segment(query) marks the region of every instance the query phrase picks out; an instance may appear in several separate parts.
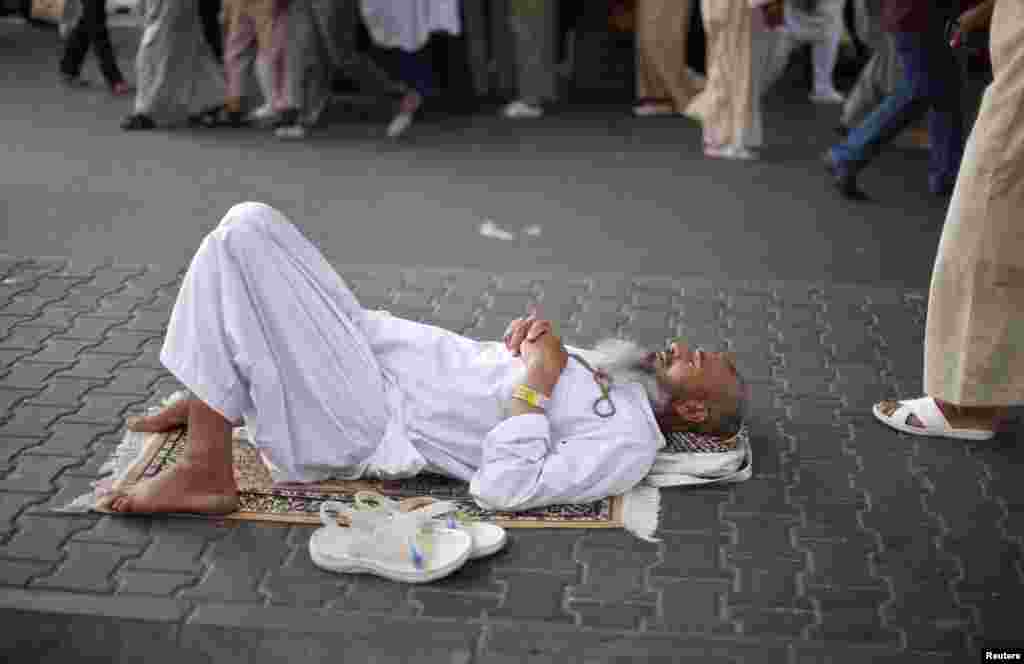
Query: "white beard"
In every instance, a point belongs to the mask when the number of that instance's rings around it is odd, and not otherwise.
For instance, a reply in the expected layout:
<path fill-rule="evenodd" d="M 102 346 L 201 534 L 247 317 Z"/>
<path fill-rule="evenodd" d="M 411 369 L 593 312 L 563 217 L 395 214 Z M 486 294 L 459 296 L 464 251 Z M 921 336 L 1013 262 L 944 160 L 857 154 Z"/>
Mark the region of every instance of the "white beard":
<path fill-rule="evenodd" d="M 584 357 L 595 369 L 601 368 L 611 376 L 613 383 L 623 384 L 633 382 L 641 384 L 645 390 L 656 414 L 663 412 L 671 401 L 671 396 L 660 384 L 654 371 L 647 359 L 650 353 L 632 341 L 614 338 L 609 338 L 599 342 L 592 351 L 585 351 Z"/>

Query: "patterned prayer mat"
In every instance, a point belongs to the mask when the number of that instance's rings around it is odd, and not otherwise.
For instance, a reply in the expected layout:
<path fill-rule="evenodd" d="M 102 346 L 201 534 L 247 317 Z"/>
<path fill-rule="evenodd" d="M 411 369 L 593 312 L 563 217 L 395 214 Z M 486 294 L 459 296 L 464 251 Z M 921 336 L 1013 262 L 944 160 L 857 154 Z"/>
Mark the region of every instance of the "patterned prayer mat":
<path fill-rule="evenodd" d="M 463 514 L 471 517 L 496 523 L 504 527 L 543 528 L 624 528 L 623 497 L 614 497 L 590 504 L 553 506 L 530 511 L 506 513 L 483 510 L 470 497 L 467 482 L 425 473 L 404 480 L 335 480 L 303 485 L 275 485 L 257 450 L 248 441 L 240 430 L 236 430 L 234 438 L 234 472 L 240 490 L 241 508 L 234 514 L 209 518 L 313 524 L 320 524 L 319 509 L 323 501 L 332 500 L 351 504 L 356 491 L 369 490 L 400 499 L 417 496 L 426 496 L 458 503 Z M 122 488 L 144 478 L 151 477 L 174 463 L 187 441 L 187 430 L 179 429 L 169 433 L 146 435 L 140 452 L 117 485 Z"/>

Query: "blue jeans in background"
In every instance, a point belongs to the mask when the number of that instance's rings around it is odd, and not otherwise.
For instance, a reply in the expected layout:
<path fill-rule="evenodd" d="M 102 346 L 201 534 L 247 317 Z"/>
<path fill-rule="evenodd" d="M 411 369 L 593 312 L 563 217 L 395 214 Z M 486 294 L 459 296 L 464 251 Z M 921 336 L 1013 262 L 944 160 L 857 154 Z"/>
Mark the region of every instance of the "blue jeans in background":
<path fill-rule="evenodd" d="M 929 187 L 937 193 L 950 190 L 955 182 L 965 142 L 964 120 L 961 109 L 960 73 L 951 49 L 944 41 L 942 16 L 934 16 L 927 31 L 920 33 L 897 32 L 893 35 L 898 56 L 904 69 L 904 76 L 889 97 L 857 127 L 852 129 L 844 142 L 833 147 L 829 153 L 838 173 L 854 175 L 861 170 L 894 138 L 928 112 L 931 148 L 929 171 Z"/>

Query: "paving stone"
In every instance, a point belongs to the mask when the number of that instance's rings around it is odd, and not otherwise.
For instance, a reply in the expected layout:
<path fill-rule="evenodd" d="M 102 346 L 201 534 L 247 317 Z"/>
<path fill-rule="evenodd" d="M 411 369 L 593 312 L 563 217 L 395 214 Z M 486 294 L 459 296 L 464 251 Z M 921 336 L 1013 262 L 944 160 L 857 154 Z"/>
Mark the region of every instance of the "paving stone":
<path fill-rule="evenodd" d="M 650 576 L 731 581 L 734 577 L 732 570 L 725 567 L 725 557 L 721 548 L 728 540 L 721 535 L 695 534 L 687 533 L 659 532 L 659 537 L 662 541 L 663 552 L 662 560 L 650 569 Z"/>
<path fill-rule="evenodd" d="M 217 541 L 205 556 L 209 567 L 207 573 L 199 584 L 183 593 L 182 598 L 203 601 L 236 601 L 263 602 L 263 595 L 258 592 L 257 587 L 268 570 L 280 567 L 289 550 L 284 541 L 289 529 L 257 523 L 242 522 L 232 528 L 227 536 Z"/>
<path fill-rule="evenodd" d="M 0 417 L 4 416 L 14 408 L 16 404 L 27 400 L 37 393 L 38 395 L 38 390 L 24 389 L 12 389 L 5 387 L 0 387 Z"/>
<path fill-rule="evenodd" d="M 646 574 L 648 569 L 657 562 L 657 555 L 642 556 L 636 553 L 617 549 L 602 549 L 586 548 L 580 550 L 577 558 L 583 565 L 582 581 L 568 589 L 568 599 L 573 600 L 585 600 L 609 603 L 615 602 L 652 603 L 655 599 L 646 586 Z"/>
<path fill-rule="evenodd" d="M 141 296 L 134 294 L 125 293 L 127 292 L 100 296 L 94 307 L 95 313 L 106 316 L 129 317 L 158 302 L 166 307 L 158 306 L 157 310 L 161 312 L 169 311 L 174 298 L 161 299 L 152 294 Z"/>
<path fill-rule="evenodd" d="M 734 521 L 734 517 L 742 519 L 745 523 L 749 520 L 744 517 L 765 516 L 787 517 L 794 518 L 800 516 L 799 508 L 791 501 L 785 482 L 763 478 L 756 478 L 744 485 L 744 490 L 736 492 L 733 497 L 733 502 L 725 506 L 723 513 L 726 519 Z"/>
<path fill-rule="evenodd" d="M 7 533 L 11 531 L 15 528 L 15 518 L 31 505 L 40 502 L 40 495 L 33 493 L 16 493 L 5 491 L 0 492 L 0 533 Z"/>
<path fill-rule="evenodd" d="M 9 334 L 0 341 L 0 349 L 9 350 L 20 350 L 35 351 L 41 348 L 45 340 L 49 337 L 54 334 L 54 330 L 46 327 L 33 327 L 21 325 L 12 329 Z"/>
<path fill-rule="evenodd" d="M 150 540 L 150 521 L 146 519 L 134 519 L 117 516 L 106 515 L 101 517 L 92 528 L 76 533 L 71 540 L 75 542 L 89 542 L 102 543 L 141 550 L 145 549 Z"/>
<path fill-rule="evenodd" d="M 25 586 L 32 578 L 48 574 L 54 567 L 53 563 L 27 560 L 0 560 L 0 585 L 7 586 Z"/>
<path fill-rule="evenodd" d="M 73 408 L 77 409 L 88 392 L 103 384 L 103 382 L 92 379 L 61 377 L 50 380 L 46 389 L 31 398 L 30 403 L 48 406 Z"/>
<path fill-rule="evenodd" d="M 579 530 L 541 529 L 518 529 L 510 532 L 506 546 L 500 554 L 490 559 L 496 574 L 504 573 L 505 569 L 544 571 L 559 574 L 575 574 L 579 568 L 573 556 L 575 547 L 583 535 Z"/>
<path fill-rule="evenodd" d="M 42 350 L 31 356 L 32 361 L 56 364 L 71 364 L 75 362 L 83 351 L 98 342 L 94 341 L 58 338 L 51 338 L 46 341 Z"/>
<path fill-rule="evenodd" d="M 194 585 L 198 578 L 194 575 L 174 572 L 157 572 L 149 571 L 143 572 L 122 570 L 117 573 L 115 582 L 117 593 L 121 595 L 132 595 L 139 594 L 143 595 L 172 596 L 178 591 Z"/>
<path fill-rule="evenodd" d="M 33 456 L 26 455 L 19 458 L 12 472 L 0 480 L 0 491 L 10 491 L 24 493 L 52 493 L 56 488 L 53 482 L 63 469 L 76 463 L 76 460 L 67 457 Z"/>
<path fill-rule="evenodd" d="M 496 609 L 500 602 L 500 596 L 492 595 L 457 593 L 442 592 L 420 587 L 415 587 L 412 593 L 412 599 L 421 605 L 421 616 L 468 619 L 478 619 L 484 617 L 488 611 Z"/>
<path fill-rule="evenodd" d="M 80 459 L 90 451 L 93 443 L 99 436 L 113 432 L 112 426 L 86 423 L 65 421 L 61 420 L 52 429 L 52 434 L 43 444 L 31 449 L 30 454 L 37 455 L 48 455 L 76 457 Z"/>
<path fill-rule="evenodd" d="M 119 394 L 138 394 L 147 395 L 151 392 L 150 388 L 153 382 L 160 377 L 164 372 L 154 369 L 142 367 L 126 367 L 117 369 L 114 375 L 114 380 L 103 388 L 104 392 Z"/>
<path fill-rule="evenodd" d="M 725 517 L 736 526 L 736 536 L 735 543 L 725 547 L 730 557 L 750 558 L 761 561 L 765 564 L 772 560 L 781 560 L 803 562 L 805 555 L 793 547 L 793 533 L 796 523 L 787 519 L 773 518 L 753 515 Z"/>
<path fill-rule="evenodd" d="M 11 316 L 32 316 L 40 313 L 47 304 L 53 300 L 35 295 L 17 295 L 9 299 L 0 309 L 0 314 Z"/>
<path fill-rule="evenodd" d="M 170 310 L 163 312 L 148 310 L 136 310 L 127 321 L 119 328 L 128 331 L 134 331 L 146 333 L 153 333 L 164 334 L 169 323 L 170 317 Z"/>
<path fill-rule="evenodd" d="M 569 607 L 579 618 L 579 623 L 582 627 L 598 629 L 642 630 L 648 622 L 656 622 L 656 608 L 652 605 L 644 605 L 624 603 L 618 603 L 611 605 L 574 600 L 569 602 Z"/>
<path fill-rule="evenodd" d="M 18 455 L 38 445 L 40 441 L 34 438 L 21 438 L 10 437 L 6 438 L 0 438 L 0 467 L 5 470 L 1 472 L 9 472 L 16 462 Z"/>
<path fill-rule="evenodd" d="M 505 586 L 500 607 L 488 611 L 488 617 L 500 620 L 536 620 L 548 623 L 562 623 L 573 624 L 574 618 L 563 609 L 567 586 L 575 580 L 575 575 L 557 574 L 509 569 L 495 571 L 495 578 Z"/>
<path fill-rule="evenodd" d="M 294 549 L 282 567 L 270 571 L 259 588 L 266 595 L 272 604 L 280 604 L 292 606 L 316 608 L 335 603 L 344 597 L 350 585 L 345 576 L 324 571 L 313 563 L 308 552 L 308 546 L 304 545 Z"/>
<path fill-rule="evenodd" d="M 111 331 L 106 337 L 102 343 L 90 349 L 90 353 L 101 354 L 126 355 L 136 355 L 142 352 L 142 346 L 156 337 L 150 332 Z"/>
<path fill-rule="evenodd" d="M 102 317 L 82 315 L 75 318 L 71 327 L 61 335 L 65 338 L 88 340 L 99 342 L 111 330 L 124 323 L 128 319 L 123 317 Z"/>
<path fill-rule="evenodd" d="M 31 390 L 38 390 L 44 388 L 49 377 L 65 365 L 43 364 L 23 361 L 15 364 L 9 368 L 9 372 L 2 378 L 4 387 Z"/>
<path fill-rule="evenodd" d="M 393 617 L 418 616 L 420 605 L 411 601 L 412 587 L 406 584 L 401 584 L 370 575 L 363 575 L 347 579 L 349 589 L 343 598 L 330 604 L 332 608 L 342 611 L 375 614 L 386 614 Z"/>
<path fill-rule="evenodd" d="M 92 517 L 47 516 L 22 515 L 17 520 L 17 530 L 4 547 L 0 547 L 0 558 L 11 559 L 24 559 L 48 562 L 56 562 L 64 559 L 63 546 L 71 535 L 78 531 L 89 527 L 94 520 Z"/>
<path fill-rule="evenodd" d="M 337 660 L 389 664 L 413 661 L 424 664 L 469 664 L 481 631 L 481 627 L 448 621 L 426 622 L 387 616 L 339 614 L 322 615 L 304 609 L 239 605 L 234 604 L 200 605 L 182 630 L 181 644 L 194 657 L 228 664 L 292 660 L 297 652 L 311 661 Z"/>
<path fill-rule="evenodd" d="M 690 579 L 661 578 L 652 578 L 651 585 L 661 593 L 661 603 L 662 615 L 648 624 L 648 630 L 659 631 L 693 633 L 730 634 L 735 633 L 735 628 L 724 616 L 725 597 L 728 591 L 728 583 Z"/>
<path fill-rule="evenodd" d="M 135 267 L 130 269 L 115 269 L 111 267 L 106 267 L 92 271 L 92 278 L 84 285 L 90 288 L 105 292 L 113 292 L 123 288 L 129 280 L 142 274 L 143 270 L 139 267 Z"/>
<path fill-rule="evenodd" d="M 90 378 L 105 381 L 109 380 L 112 375 L 116 376 L 119 371 L 119 365 L 126 363 L 130 359 L 120 355 L 102 355 L 89 352 L 83 352 L 75 364 L 60 371 L 57 375 L 61 377 L 80 378 Z"/>
<path fill-rule="evenodd" d="M 53 574 L 36 580 L 32 583 L 32 587 L 67 590 L 72 591 L 105 593 L 114 591 L 115 585 L 112 577 L 114 572 L 126 558 L 138 555 L 138 549 L 93 542 L 69 542 L 64 547 L 66 556 Z"/>
<path fill-rule="evenodd" d="M 229 534 L 228 529 L 220 528 L 208 522 L 196 522 L 170 519 L 152 521 L 148 535 L 150 543 L 141 556 L 125 562 L 125 568 L 133 570 L 148 570 L 198 575 L 205 568 L 201 558 L 212 542 Z"/>
<path fill-rule="evenodd" d="M 82 407 L 74 413 L 73 420 L 78 421 L 105 424 L 121 423 L 125 414 L 130 408 L 139 406 L 145 403 L 146 395 L 121 395 L 109 394 L 104 392 L 94 391 L 84 397 Z"/>

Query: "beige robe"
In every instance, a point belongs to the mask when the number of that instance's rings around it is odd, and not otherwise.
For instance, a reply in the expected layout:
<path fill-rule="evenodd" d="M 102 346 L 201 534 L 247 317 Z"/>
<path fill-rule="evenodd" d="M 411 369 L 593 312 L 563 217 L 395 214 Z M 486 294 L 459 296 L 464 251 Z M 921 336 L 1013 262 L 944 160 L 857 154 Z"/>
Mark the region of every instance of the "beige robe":
<path fill-rule="evenodd" d="M 976 123 L 970 136 L 943 230 L 931 282 L 925 342 L 924 385 L 927 395 L 962 406 L 1007 406 L 1024 404 L 1024 4 L 1019 0 L 997 0 L 992 21 L 991 51 L 994 80 L 986 90 Z"/>
<path fill-rule="evenodd" d="M 693 99 L 684 113 L 702 124 L 705 144 L 757 147 L 762 144 L 759 82 L 764 64 L 763 37 L 757 34 L 762 31 L 758 7 L 769 0 L 701 0 L 701 9 L 707 45 L 708 76 L 704 90 Z"/>
<path fill-rule="evenodd" d="M 680 111 L 686 109 L 692 99 L 699 91 L 699 85 L 691 78 L 687 64 L 687 42 L 693 0 L 638 0 L 636 7 L 636 65 L 637 97 L 642 100 L 670 101 Z"/>

